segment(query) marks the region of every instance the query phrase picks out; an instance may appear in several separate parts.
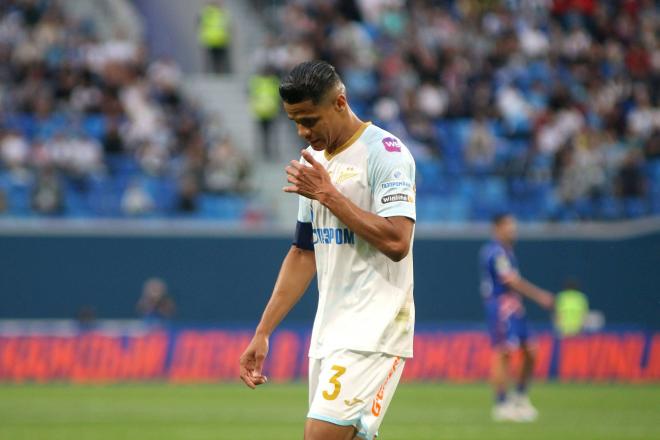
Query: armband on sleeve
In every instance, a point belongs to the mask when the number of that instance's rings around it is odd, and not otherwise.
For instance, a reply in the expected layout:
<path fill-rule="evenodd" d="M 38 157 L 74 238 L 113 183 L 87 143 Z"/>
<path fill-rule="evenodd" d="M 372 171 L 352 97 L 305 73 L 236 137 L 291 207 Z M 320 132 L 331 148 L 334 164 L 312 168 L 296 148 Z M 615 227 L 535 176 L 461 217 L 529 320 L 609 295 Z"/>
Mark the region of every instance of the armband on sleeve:
<path fill-rule="evenodd" d="M 293 243 L 292 244 L 301 249 L 314 251 L 313 241 L 313 237 L 312 224 L 309 222 L 302 222 L 298 221 L 296 226 Z"/>

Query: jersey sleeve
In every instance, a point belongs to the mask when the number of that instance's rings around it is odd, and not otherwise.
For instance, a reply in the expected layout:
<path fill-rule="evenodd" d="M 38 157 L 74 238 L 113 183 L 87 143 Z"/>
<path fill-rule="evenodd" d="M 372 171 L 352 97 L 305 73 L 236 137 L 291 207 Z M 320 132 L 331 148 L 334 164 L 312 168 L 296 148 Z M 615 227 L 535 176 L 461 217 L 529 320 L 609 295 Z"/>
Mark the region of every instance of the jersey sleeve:
<path fill-rule="evenodd" d="M 495 275 L 499 280 L 501 282 L 506 284 L 514 279 L 518 275 L 517 271 L 511 262 L 511 261 L 504 251 L 500 251 L 495 253 L 492 257 L 492 263 L 493 271 Z"/>
<path fill-rule="evenodd" d="M 298 207 L 297 221 L 301 223 L 312 223 L 312 215 L 311 200 L 303 196 L 299 196 Z"/>
<path fill-rule="evenodd" d="M 416 221 L 415 196 L 415 163 L 409 151 L 398 139 L 391 137 L 385 137 L 376 141 L 371 146 L 368 159 L 368 178 L 374 200 L 375 213 L 383 217 L 404 216 Z"/>
<path fill-rule="evenodd" d="M 292 244 L 299 248 L 307 250 L 314 250 L 313 243 L 312 213 L 311 208 L 311 201 L 303 196 L 299 196 L 299 204 L 296 227 Z"/>

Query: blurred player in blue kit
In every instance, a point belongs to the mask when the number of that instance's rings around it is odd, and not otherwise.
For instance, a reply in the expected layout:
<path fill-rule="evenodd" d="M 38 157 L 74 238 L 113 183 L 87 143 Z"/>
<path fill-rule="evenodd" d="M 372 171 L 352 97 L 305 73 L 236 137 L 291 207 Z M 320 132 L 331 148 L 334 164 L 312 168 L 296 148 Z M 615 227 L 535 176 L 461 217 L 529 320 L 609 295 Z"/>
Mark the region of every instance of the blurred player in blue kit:
<path fill-rule="evenodd" d="M 538 412 L 530 402 L 527 393 L 535 362 L 535 350 L 531 342 L 523 300 L 524 296 L 547 309 L 552 309 L 555 300 L 552 294 L 532 284 L 520 275 L 518 264 L 513 248 L 517 235 L 517 222 L 511 214 L 505 213 L 494 217 L 492 224 L 493 240 L 483 246 L 479 254 L 479 265 L 481 281 L 481 292 L 484 302 L 489 334 L 494 352 L 492 362 L 492 380 L 495 393 L 495 404 L 491 415 L 495 421 L 504 421 L 525 422 L 534 421 L 538 416 Z M 513 393 L 508 394 L 509 376 L 509 365 L 512 353 L 516 350 L 520 350 L 523 358 L 522 366 L 515 378 L 516 385 Z"/>

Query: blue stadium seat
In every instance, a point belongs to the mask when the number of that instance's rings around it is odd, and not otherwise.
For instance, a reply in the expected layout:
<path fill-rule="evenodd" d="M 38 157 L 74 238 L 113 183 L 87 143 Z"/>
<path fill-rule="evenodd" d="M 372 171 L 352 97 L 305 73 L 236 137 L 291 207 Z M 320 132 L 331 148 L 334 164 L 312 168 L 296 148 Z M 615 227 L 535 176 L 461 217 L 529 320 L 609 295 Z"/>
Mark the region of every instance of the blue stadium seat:
<path fill-rule="evenodd" d="M 650 208 L 651 214 L 658 215 L 660 215 L 660 191 L 655 191 L 651 193 L 651 194 L 649 202 L 649 206 Z"/>
<path fill-rule="evenodd" d="M 488 204 L 497 205 L 505 203 L 507 199 L 507 187 L 503 178 L 495 176 L 489 176 L 482 179 L 477 180 L 475 196 L 477 200 Z"/>
<path fill-rule="evenodd" d="M 99 141 L 101 141 L 105 133 L 105 129 L 106 121 L 104 116 L 99 114 L 100 115 L 90 115 L 85 117 L 82 122 L 82 127 L 83 131 L 86 135 L 94 138 Z"/>
<path fill-rule="evenodd" d="M 92 215 L 100 217 L 118 217 L 121 213 L 120 206 L 122 193 L 116 186 L 115 182 L 111 178 L 105 177 L 94 177 L 90 179 L 90 189 L 88 195 L 88 202 Z"/>
<path fill-rule="evenodd" d="M 457 196 L 449 199 L 447 205 L 447 212 L 445 218 L 450 222 L 456 223 L 468 221 L 470 218 L 470 206 L 469 199 L 463 197 Z"/>
<path fill-rule="evenodd" d="M 436 161 L 425 161 L 424 160 L 416 162 L 416 178 L 417 194 L 436 193 L 441 192 L 444 184 L 444 179 L 443 177 L 440 163 Z"/>
<path fill-rule="evenodd" d="M 469 219 L 470 213 L 469 201 L 465 198 L 460 196 L 430 196 L 425 198 L 417 204 L 417 217 L 419 222 L 463 222 Z"/>
<path fill-rule="evenodd" d="M 441 142 L 443 158 L 449 162 L 453 161 L 462 162 L 464 149 L 469 139 L 469 133 L 471 126 L 471 120 L 467 119 L 459 119 L 455 120 L 441 120 L 435 123 L 436 134 L 440 138 Z"/>
<path fill-rule="evenodd" d="M 439 197 L 435 196 L 427 196 L 422 198 L 418 198 L 416 206 L 417 214 L 417 222 L 435 222 L 440 221 L 441 217 L 442 205 L 439 200 Z"/>
<path fill-rule="evenodd" d="M 491 219 L 494 214 L 504 211 L 508 211 L 509 207 L 506 184 L 502 178 L 491 176 L 478 181 L 475 194 L 470 200 L 472 205 L 472 219 L 479 221 L 487 221 Z"/>
<path fill-rule="evenodd" d="M 478 191 L 478 184 L 477 179 L 471 178 L 464 178 L 458 180 L 458 184 L 456 189 L 456 193 L 462 197 L 462 198 L 469 199 L 473 198 Z"/>
<path fill-rule="evenodd" d="M 637 218 L 641 217 L 645 215 L 647 211 L 647 207 L 645 202 L 642 198 L 636 197 L 631 197 L 623 200 L 623 209 L 626 217 L 631 218 Z"/>
<path fill-rule="evenodd" d="M 77 218 L 83 218 L 92 216 L 92 212 L 89 206 L 89 202 L 87 194 L 76 191 L 68 188 L 65 192 L 65 198 L 64 202 L 65 206 L 65 212 L 67 216 Z"/>
<path fill-rule="evenodd" d="M 110 155 L 106 157 L 106 162 L 111 173 L 113 174 L 125 176 L 131 176 L 140 173 L 141 169 L 139 163 L 135 159 L 135 158 L 129 155 Z"/>
<path fill-rule="evenodd" d="M 223 195 L 201 194 L 198 199 L 199 205 L 199 211 L 196 217 L 207 219 L 213 219 L 231 222 L 240 221 L 243 216 L 246 207 L 245 202 L 242 198 L 235 196 Z"/>
<path fill-rule="evenodd" d="M 173 212 L 176 206 L 177 200 L 177 185 L 175 179 L 165 178 L 156 181 L 152 189 L 153 189 L 152 195 L 154 199 L 157 210 L 162 213 L 169 214 Z"/>
<path fill-rule="evenodd" d="M 647 176 L 651 182 L 651 186 L 660 186 L 660 159 L 654 159 L 656 160 L 649 161 L 646 165 L 646 172 Z"/>
<path fill-rule="evenodd" d="M 7 197 L 8 211 L 10 215 L 15 216 L 23 217 L 31 215 L 31 202 L 32 188 L 30 184 L 24 184 L 12 183 L 7 189 Z"/>
<path fill-rule="evenodd" d="M 613 220 L 621 218 L 621 204 L 619 200 L 614 197 L 610 196 L 606 196 L 602 198 L 600 206 L 600 214 L 603 219 L 608 220 Z"/>

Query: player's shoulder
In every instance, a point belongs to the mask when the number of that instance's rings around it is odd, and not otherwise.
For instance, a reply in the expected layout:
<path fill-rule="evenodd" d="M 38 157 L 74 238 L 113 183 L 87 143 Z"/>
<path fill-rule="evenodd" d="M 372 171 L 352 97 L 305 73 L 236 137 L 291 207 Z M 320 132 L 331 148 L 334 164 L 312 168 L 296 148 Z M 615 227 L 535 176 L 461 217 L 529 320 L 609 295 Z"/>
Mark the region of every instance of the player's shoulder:
<path fill-rule="evenodd" d="M 370 160 L 381 162 L 401 162 L 401 161 L 414 163 L 413 157 L 407 147 L 398 137 L 384 129 L 373 124 L 371 124 L 365 131 L 362 138 L 363 142 L 367 145 L 368 152 Z"/>
<path fill-rule="evenodd" d="M 496 241 L 490 241 L 484 244 L 483 244 L 480 250 L 480 255 L 482 259 L 487 261 L 492 259 L 498 255 L 505 253 L 505 251 L 501 244 Z"/>

